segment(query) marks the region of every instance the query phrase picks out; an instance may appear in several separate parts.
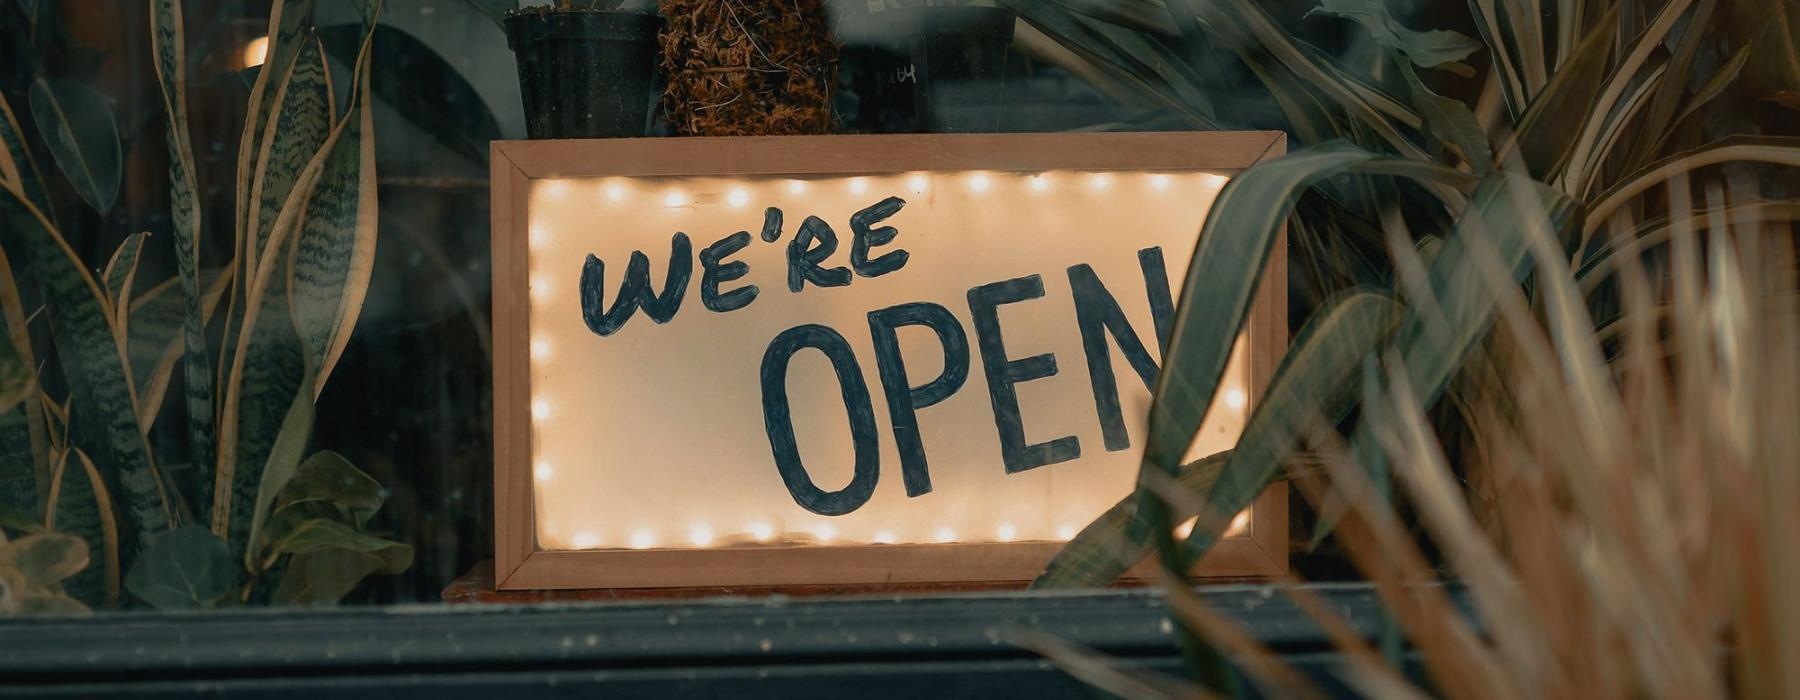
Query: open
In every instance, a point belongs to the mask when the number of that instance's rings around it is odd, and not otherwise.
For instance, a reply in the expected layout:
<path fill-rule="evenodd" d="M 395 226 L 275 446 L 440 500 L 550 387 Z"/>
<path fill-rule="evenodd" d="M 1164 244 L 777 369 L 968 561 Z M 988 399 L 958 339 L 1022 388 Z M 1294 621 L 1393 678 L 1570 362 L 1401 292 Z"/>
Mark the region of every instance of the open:
<path fill-rule="evenodd" d="M 1083 134 L 1079 135 L 708 140 L 650 152 L 628 140 L 563 144 L 555 155 L 500 145 L 518 175 L 499 210 L 513 236 L 496 240 L 496 367 L 501 507 L 502 588 L 1029 580 L 1072 533 L 1131 493 L 1141 459 L 1147 411 L 1181 283 L 1209 205 L 1233 171 L 1278 148 L 1275 135 Z M 1190 456 L 1230 449 L 1286 338 L 1276 285 L 1265 285 Z M 1254 506 L 1246 530 L 1201 565 L 1201 574 L 1273 573 L 1285 567 L 1285 509 L 1268 498 Z"/>

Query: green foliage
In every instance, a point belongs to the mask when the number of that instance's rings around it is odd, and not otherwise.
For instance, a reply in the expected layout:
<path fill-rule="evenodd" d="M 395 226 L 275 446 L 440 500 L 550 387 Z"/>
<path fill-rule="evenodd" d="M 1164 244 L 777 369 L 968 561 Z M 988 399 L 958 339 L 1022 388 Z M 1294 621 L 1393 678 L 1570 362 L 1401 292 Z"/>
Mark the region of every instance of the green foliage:
<path fill-rule="evenodd" d="M 10 342 L 0 342 L 0 414 L 9 413 L 28 399 L 35 396 L 37 389 L 34 372 L 20 352 L 19 348 Z"/>
<path fill-rule="evenodd" d="M 185 45 L 181 4 L 157 0 L 151 3 L 153 57 L 166 118 L 165 138 L 169 159 L 171 218 L 183 307 L 181 358 L 185 388 L 184 403 L 188 416 L 189 450 L 199 484 L 197 500 L 204 505 L 211 493 L 210 469 L 214 459 L 214 379 L 205 328 L 212 314 L 203 306 L 198 259 L 201 240 L 201 207 L 191 144 L 187 134 Z M 159 409 L 166 378 L 145 388 L 144 396 L 157 402 L 140 406 L 139 412 L 146 427 Z M 238 185 L 240 206 L 247 190 L 240 161 Z M 259 123 L 259 114 L 248 122 Z"/>
<path fill-rule="evenodd" d="M 1522 283 L 1533 268 L 1529 247 L 1532 235 L 1546 236 L 1553 240 L 1571 240 L 1575 213 L 1575 202 L 1553 189 L 1514 173 L 1494 173 L 1481 182 L 1470 205 L 1430 266 L 1425 288 L 1411 292 L 1414 303 L 1388 351 L 1405 363 L 1412 400 L 1423 406 L 1434 405 L 1463 365 L 1464 359 L 1485 337 L 1496 313 L 1496 283 Z M 1385 471 L 1385 463 L 1366 422 L 1358 424 L 1350 447 L 1364 467 L 1378 474 Z M 1314 541 L 1320 539 L 1342 513 L 1334 506 L 1325 507 Z"/>
<path fill-rule="evenodd" d="M 125 586 L 136 598 L 162 610 L 218 607 L 236 602 L 234 598 L 244 571 L 223 541 L 202 525 L 187 525 L 159 535 L 139 556 L 125 580 Z"/>
<path fill-rule="evenodd" d="M 30 150 L 24 139 L 17 117 L 5 100 L 0 99 L 0 181 L 19 191 L 42 211 L 50 211 L 49 202 Z"/>
<path fill-rule="evenodd" d="M 5 503 L 0 503 L 0 536 L 4 536 L 4 532 L 9 531 L 31 534 L 40 533 L 46 531 L 40 517 L 35 513 L 29 512 Z"/>
<path fill-rule="evenodd" d="M 260 480 L 288 409 L 302 382 L 302 352 L 288 306 L 287 269 L 290 263 L 290 235 L 317 170 L 308 166 L 319 156 L 331 133 L 335 111 L 323 56 L 314 37 L 304 33 L 296 39 L 300 45 L 280 82 L 268 84 L 275 97 L 270 104 L 270 119 L 251 178 L 250 212 L 245 215 L 243 265 L 240 269 L 241 314 L 230 361 L 220 363 L 226 409 L 220 423 L 219 451 L 212 506 L 214 530 L 223 529 L 232 549 L 246 552 Z"/>
<path fill-rule="evenodd" d="M 73 400 L 68 421 L 69 444 L 97 458 L 108 490 L 119 495 L 138 545 L 171 526 L 173 514 L 153 472 L 148 444 L 137 420 L 135 392 L 118 349 L 111 305 L 87 268 L 54 227 L 13 189 L 0 190 L 0 212 L 18 238 L 49 316 L 54 346 Z"/>
<path fill-rule="evenodd" d="M 274 504 L 273 517 L 278 520 L 285 517 L 331 517 L 359 529 L 364 527 L 385 501 L 386 493 L 377 482 L 353 466 L 340 454 L 328 450 L 314 453 L 299 465 L 293 477 L 280 492 Z"/>
<path fill-rule="evenodd" d="M 368 520 L 386 499 L 378 484 L 332 451 L 317 452 L 297 467 L 274 500 L 261 550 L 265 568 L 284 556 L 292 556 L 273 593 L 272 602 L 280 604 L 327 604 L 337 601 L 367 575 L 399 573 L 412 564 L 412 547 L 363 532 Z"/>
<path fill-rule="evenodd" d="M 103 554 L 97 564 L 70 577 L 65 587 L 72 596 L 84 600 L 116 603 L 119 598 L 119 528 L 115 517 L 111 493 L 90 459 L 78 449 L 63 452 L 53 477 L 45 520 L 55 531 L 81 538 L 92 552 Z"/>
<path fill-rule="evenodd" d="M 11 598 L 7 610 L 59 610 L 64 592 L 95 605 L 134 601 L 161 608 L 213 607 L 249 601 L 333 603 L 369 574 L 399 572 L 411 563 L 411 548 L 365 532 L 383 497 L 370 479 L 333 452 L 304 459 L 312 436 L 313 404 L 350 335 L 366 294 L 376 226 L 368 57 L 374 32 L 362 31 L 347 115 L 336 114 L 325 53 L 307 25 L 310 2 L 276 3 L 271 14 L 271 58 L 254 85 L 239 162 L 236 220 L 204 228 L 187 125 L 182 7 L 178 0 L 150 0 L 153 52 L 166 118 L 177 277 L 138 291 L 137 260 L 155 240 L 142 233 L 126 236 L 99 275 L 74 252 L 50 217 L 8 104 L 0 97 L 0 219 L 6 223 L 0 251 L 25 262 L 49 323 L 42 326 L 69 395 L 51 398 L 37 391 L 19 290 L 10 275 L 0 274 L 0 306 L 10 337 L 0 350 L 0 439 L 32 446 L 16 452 L 40 463 L 21 469 L 7 460 L 3 496 L 14 528 L 81 544 L 81 565 L 56 577 L 52 590 L 31 579 L 31 605 Z M 79 85 L 39 80 L 30 111 L 72 187 L 99 212 L 109 209 L 118 189 L 118 142 L 102 97 Z M 181 455 L 179 444 L 154 451 L 146 436 L 158 418 L 180 364 L 189 475 L 199 483 L 179 484 L 158 460 Z M 201 268 L 199 237 L 213 229 L 233 229 L 237 251 L 223 268 Z M 222 333 L 212 322 L 226 303 Z"/>
<path fill-rule="evenodd" d="M 1792 388 L 1759 392 L 1722 378 L 1663 387 L 1669 375 L 1793 378 L 1792 314 L 1769 314 L 1794 298 L 1791 227 L 1800 210 L 1790 182 L 1799 162 L 1800 59 L 1793 48 L 1795 9 L 1739 0 L 1628 0 L 1540 3 L 1470 0 L 1467 12 L 1481 40 L 1405 27 L 1377 0 L 1325 0 L 1312 13 L 1348 18 L 1380 48 L 1373 63 L 1352 68 L 1291 36 L 1254 0 L 1003 0 L 1055 47 L 1026 45 L 1113 95 L 1208 128 L 1267 127 L 1215 106 L 1255 100 L 1276 109 L 1300 149 L 1237 174 L 1210 209 L 1163 360 L 1138 491 L 1076 536 L 1036 581 L 1042 587 L 1105 585 L 1147 556 L 1156 540 L 1165 572 L 1184 572 L 1271 480 L 1292 476 L 1318 512 L 1320 538 L 1335 528 L 1356 568 L 1376 584 L 1392 620 L 1380 630 L 1384 659 L 1315 602 L 1311 610 L 1356 668 L 1344 678 L 1375 698 L 1417 695 L 1396 671 L 1401 632 L 1418 648 L 1434 691 L 1452 697 L 1535 696 L 1583 686 L 1626 695 L 1708 696 L 1725 687 L 1773 688 L 1792 665 L 1793 627 L 1770 622 L 1792 558 L 1738 542 L 1773 542 L 1794 520 L 1792 502 Z M 1315 308 L 1232 451 L 1177 469 L 1245 316 L 1270 239 L 1284 222 L 1292 238 L 1300 308 Z M 1311 682 L 1274 673 L 1266 653 L 1202 608 L 1170 577 L 1169 599 L 1201 689 L 1232 696 L 1207 645 L 1224 645 L 1265 696 L 1303 696 Z M 1393 506 L 1397 483 L 1473 594 L 1491 643 L 1452 608 Z M 1464 494 L 1427 421 L 1451 422 L 1472 468 L 1500 461 L 1492 491 Z M 1118 693 L 1121 674 L 1094 654 L 1037 640 L 1031 644 L 1077 677 Z M 1216 78 L 1220 51 L 1238 59 L 1260 84 L 1247 91 Z M 1689 534 L 1693 557 L 1669 549 L 1666 523 L 1679 521 L 1723 535 Z M 1667 604 L 1700 589 L 1714 612 L 1669 618 Z M 1758 287 L 1737 255 L 1759 249 L 1776 256 Z M 1713 664 L 1720 635 L 1740 640 L 1742 661 Z M 1168 55 L 1182 56 L 1201 84 L 1172 84 Z M 1186 542 L 1175 542 L 1174 519 L 1199 515 Z M 1440 68 L 1473 80 L 1462 90 L 1423 68 Z M 1714 546 L 1739 551 L 1728 566 L 1717 563 Z M 1620 333 L 1636 335 L 1638 353 L 1620 350 Z M 1759 322 L 1786 333 L 1753 340 Z M 1695 206 L 1693 180 L 1706 184 L 1705 206 Z M 1759 310 L 1744 288 L 1770 295 Z M 1744 683 L 1714 683 L 1713 669 Z M 1350 323 L 1354 299 L 1366 317 Z"/>
<path fill-rule="evenodd" d="M 1333 143 L 1293 154 L 1239 174 L 1219 195 L 1204 227 L 1178 303 L 1178 322 L 1166 354 L 1150 410 L 1149 431 L 1143 469 L 1172 476 L 1210 405 L 1276 239 L 1298 193 L 1307 186 L 1346 171 L 1395 172 L 1446 185 L 1466 184 L 1467 176 L 1443 166 L 1378 156 L 1348 144 Z M 1162 499 L 1144 487 L 1150 482 L 1140 478 L 1137 529 L 1152 528 L 1166 557 L 1180 558 L 1167 534 L 1172 526 Z M 1229 521 L 1228 517 L 1211 519 L 1220 532 Z M 1303 390 L 1310 395 L 1329 390 L 1328 386 Z M 1266 483 L 1266 478 L 1254 484 L 1251 497 Z M 1227 471 L 1221 478 L 1235 478 L 1236 471 Z"/>
<path fill-rule="evenodd" d="M 1460 101 L 1437 94 L 1425 85 L 1411 67 L 1401 63 L 1399 69 L 1406 79 L 1412 103 L 1419 111 L 1429 137 L 1454 149 L 1457 154 L 1466 160 L 1475 173 L 1482 174 L 1494 170 L 1492 150 L 1485 132 L 1473 113 Z"/>
<path fill-rule="evenodd" d="M 316 158 L 319 176 L 308 184 L 308 198 L 293 246 L 286 277 L 290 288 L 287 303 L 302 347 L 310 394 L 316 398 L 342 355 L 363 304 L 373 266 L 377 216 L 370 67 L 371 32 L 357 61 L 361 71 L 348 112 Z"/>
<path fill-rule="evenodd" d="M 1442 30 L 1416 31 L 1406 28 L 1391 16 L 1385 4 L 1376 0 L 1323 0 L 1308 14 L 1316 13 L 1342 17 L 1358 23 L 1378 44 L 1398 52 L 1418 67 L 1436 68 L 1459 63 L 1483 48 L 1479 42 L 1455 32 Z M 1473 70 L 1462 65 L 1462 70 Z"/>
<path fill-rule="evenodd" d="M 87 555 L 85 544 L 76 538 L 51 534 L 38 534 L 24 537 L 8 545 L 0 556 L 0 561 L 17 569 L 28 577 L 26 582 L 33 587 L 44 587 L 53 585 L 81 571 L 86 565 Z"/>
<path fill-rule="evenodd" d="M 1239 98 L 1208 66 L 1222 49 L 1244 63 L 1302 148 L 1237 174 L 1212 206 L 1185 286 L 1151 411 L 1150 432 L 1138 493 L 1083 532 L 1039 579 L 1038 586 L 1103 585 L 1146 554 L 1146 541 L 1159 540 L 1167 567 L 1179 570 L 1204 553 L 1236 513 L 1294 460 L 1303 419 L 1330 426 L 1349 421 L 1350 450 L 1378 484 L 1384 477 L 1382 451 L 1358 411 L 1370 391 L 1401 393 L 1429 409 L 1470 369 L 1467 358 L 1489 354 L 1505 288 L 1540 295 L 1536 280 L 1548 254 L 1583 274 L 1605 272 L 1590 256 L 1623 247 L 1637 255 L 1664 245 L 1673 219 L 1637 196 L 1691 171 L 1730 161 L 1800 164 L 1800 144 L 1774 137 L 1707 140 L 1698 124 L 1699 107 L 1723 99 L 1782 105 L 1777 93 L 1734 82 L 1758 39 L 1719 22 L 1718 0 L 1599 3 L 1584 13 L 1558 17 L 1484 0 L 1468 5 L 1480 41 L 1446 31 L 1409 29 L 1373 0 L 1325 0 L 1312 14 L 1348 18 L 1383 50 L 1373 74 L 1347 68 L 1290 35 L 1256 3 L 1241 0 L 1004 0 L 1054 45 L 1035 52 L 1063 63 L 1107 94 L 1168 111 L 1199 128 L 1243 128 L 1215 106 Z M 1212 397 L 1276 232 L 1285 223 L 1294 238 L 1294 268 L 1320 296 L 1299 301 L 1315 310 L 1228 459 L 1176 466 Z M 1610 224 L 1659 217 L 1662 237 L 1622 244 L 1602 234 Z M 1423 67 L 1472 76 L 1478 89 L 1463 97 L 1445 95 Z M 1723 40 L 1726 59 L 1718 74 L 1703 73 L 1697 56 L 1709 37 Z M 1404 364 L 1407 380 L 1396 390 L 1381 374 L 1362 371 L 1385 356 Z M 1174 517 L 1206 513 L 1182 547 L 1169 535 Z M 1347 324 L 1344 290 L 1360 290 L 1368 317 Z M 1733 211 L 1777 216 L 1797 203 L 1739 204 Z M 1607 284 L 1580 285 L 1584 304 L 1603 304 Z M 1369 261 L 1343 254 L 1350 249 L 1389 251 L 1387 260 Z M 1500 100 L 1484 112 L 1472 104 L 1482 85 Z M 1334 495 L 1320 505 L 1327 526 L 1343 511 Z M 1620 33 L 1624 4 L 1641 25 Z M 1429 242 L 1434 255 L 1422 258 L 1413 243 Z M 1534 249 L 1535 241 L 1554 241 L 1554 250 Z"/>
<path fill-rule="evenodd" d="M 139 390 L 139 423 L 147 427 L 153 424 L 164 405 L 164 397 L 177 365 L 185 358 L 185 328 L 189 317 L 179 279 L 172 279 L 132 296 L 126 304 L 122 298 L 120 306 L 125 309 L 120 324 L 125 327 L 127 358 Z M 198 309 L 201 320 L 210 320 L 229 279 L 218 270 L 205 270 L 200 273 L 200 283 L 204 291 Z M 194 458 L 202 456 L 195 449 Z"/>
<path fill-rule="evenodd" d="M 107 264 L 102 274 L 106 297 L 114 301 L 114 307 L 110 312 L 121 324 L 129 320 L 128 309 L 142 244 L 149 234 L 140 232 L 129 236 L 121 243 Z"/>
<path fill-rule="evenodd" d="M 293 560 L 273 594 L 272 602 L 279 604 L 302 605 L 334 604 L 368 575 L 400 573 L 410 566 L 412 555 L 410 547 L 391 543 L 390 547 L 372 551 L 336 546 L 293 555 Z"/>
<path fill-rule="evenodd" d="M 386 25 L 378 25 L 370 59 L 373 95 L 391 106 L 402 116 L 428 134 L 438 143 L 475 164 L 485 166 L 488 161 L 489 142 L 503 138 L 498 123 L 476 89 L 446 60 L 422 41 L 402 30 Z M 327 53 L 341 62 L 354 62 L 361 43 L 363 28 L 353 25 L 338 25 L 318 28 L 319 37 Z M 503 0 L 500 4 L 511 6 L 512 2 Z"/>
<path fill-rule="evenodd" d="M 116 201 L 122 176 L 122 159 L 120 141 L 112 112 L 105 97 L 87 85 L 69 80 L 40 79 L 33 84 L 29 94 L 32 116 L 51 153 L 66 179 L 86 203 L 102 214 L 109 212 Z"/>
<path fill-rule="evenodd" d="M 34 533 L 9 541 L 0 533 L 0 616 L 19 614 L 84 614 L 89 609 L 63 592 L 62 581 L 88 567 L 89 553 L 85 542 L 73 536 L 50 533 Z"/>
<path fill-rule="evenodd" d="M 1153 552 L 1156 545 L 1145 528 L 1132 526 L 1138 503 L 1135 496 L 1128 496 L 1086 526 L 1061 548 L 1042 574 L 1032 582 L 1032 587 L 1045 589 L 1095 587 L 1104 586 L 1116 580 Z M 1232 453 L 1228 451 L 1208 456 L 1182 466 L 1174 477 L 1175 488 L 1194 493 L 1210 491 Z M 1182 511 L 1182 517 L 1195 515 Z"/>
<path fill-rule="evenodd" d="M 411 556 L 410 547 L 377 537 L 366 535 L 358 532 L 350 526 L 328 518 L 313 518 L 294 523 L 289 530 L 273 539 L 269 549 L 272 554 L 312 554 L 329 550 L 343 550 L 353 552 L 375 554 L 389 565 L 404 569 Z"/>
<path fill-rule="evenodd" d="M 312 401 L 303 388 L 305 382 L 299 382 L 291 389 L 294 393 L 280 430 L 270 448 L 264 468 L 257 477 L 258 487 L 246 539 L 252 545 L 243 549 L 246 566 L 255 568 L 257 547 L 271 508 L 279 495 L 283 494 L 297 472 L 304 450 L 309 439 L 314 416 Z"/>
<path fill-rule="evenodd" d="M 1199 556 L 1227 526 L 1231 516 L 1247 506 L 1279 472 L 1294 449 L 1294 439 L 1315 419 L 1334 423 L 1348 414 L 1355 397 L 1351 388 L 1364 356 L 1385 341 L 1400 319 L 1400 304 L 1382 293 L 1355 289 L 1330 302 L 1301 329 L 1245 427 L 1236 448 L 1183 466 L 1175 478 L 1175 492 L 1205 494 L 1205 501 L 1172 502 L 1178 511 L 1174 521 L 1199 516 L 1184 556 Z M 1110 583 L 1153 550 L 1145 529 L 1128 527 L 1136 504 L 1128 497 L 1082 531 L 1062 549 L 1032 586 L 1042 588 L 1091 587 Z M 1221 474 L 1230 474 L 1230 483 L 1217 483 Z"/>

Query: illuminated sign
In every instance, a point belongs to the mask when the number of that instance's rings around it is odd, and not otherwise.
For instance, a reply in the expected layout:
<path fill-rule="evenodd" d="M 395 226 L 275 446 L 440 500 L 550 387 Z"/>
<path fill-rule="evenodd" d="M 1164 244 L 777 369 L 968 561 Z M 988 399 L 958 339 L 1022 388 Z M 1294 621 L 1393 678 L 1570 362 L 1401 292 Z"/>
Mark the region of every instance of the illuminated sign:
<path fill-rule="evenodd" d="M 1267 133 L 866 136 L 500 142 L 494 146 L 494 344 L 498 583 L 507 589 L 1006 581 L 1031 579 L 1064 541 L 1131 491 L 1142 452 L 1150 393 L 1182 280 L 1209 205 L 1232 172 L 1280 151 L 1280 137 Z M 1277 260 L 1191 455 L 1229 449 L 1285 341 L 1283 267 Z M 1274 492 L 1253 506 L 1200 574 L 1270 574 L 1285 567 L 1285 506 Z"/>

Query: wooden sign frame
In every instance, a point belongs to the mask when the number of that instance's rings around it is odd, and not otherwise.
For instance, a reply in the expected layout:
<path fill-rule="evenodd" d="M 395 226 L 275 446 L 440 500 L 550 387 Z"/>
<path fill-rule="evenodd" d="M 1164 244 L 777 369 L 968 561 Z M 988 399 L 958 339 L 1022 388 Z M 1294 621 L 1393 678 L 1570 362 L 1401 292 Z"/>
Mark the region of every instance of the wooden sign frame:
<path fill-rule="evenodd" d="M 913 135 L 497 141 L 491 145 L 493 431 L 495 452 L 496 587 L 503 590 L 609 588 L 758 587 L 883 584 L 901 588 L 923 584 L 1029 582 L 1064 544 L 1060 542 L 913 544 L 633 550 L 547 550 L 538 546 L 533 483 L 527 233 L 531 183 L 534 179 L 621 176 L 807 176 L 954 170 L 1040 171 L 1061 169 L 1234 172 L 1285 153 L 1285 136 L 1279 132 L 1155 132 L 988 135 Z M 1247 535 L 1223 539 L 1198 567 L 1202 577 L 1251 577 L 1279 575 L 1288 571 L 1286 484 L 1276 484 L 1255 501 Z M 1250 401 L 1261 395 L 1287 345 L 1285 234 L 1269 262 L 1246 323 Z"/>

